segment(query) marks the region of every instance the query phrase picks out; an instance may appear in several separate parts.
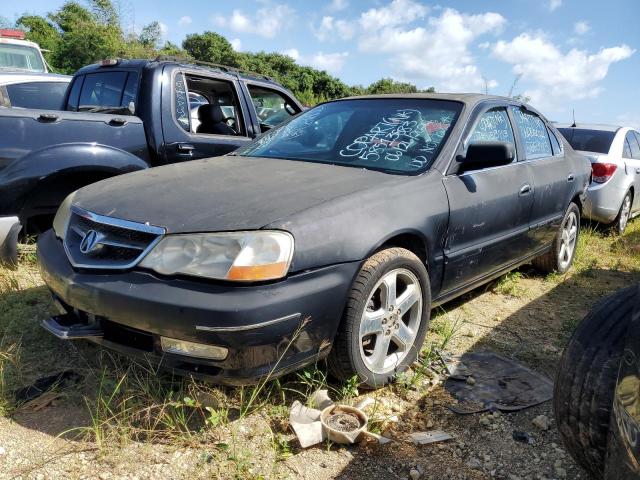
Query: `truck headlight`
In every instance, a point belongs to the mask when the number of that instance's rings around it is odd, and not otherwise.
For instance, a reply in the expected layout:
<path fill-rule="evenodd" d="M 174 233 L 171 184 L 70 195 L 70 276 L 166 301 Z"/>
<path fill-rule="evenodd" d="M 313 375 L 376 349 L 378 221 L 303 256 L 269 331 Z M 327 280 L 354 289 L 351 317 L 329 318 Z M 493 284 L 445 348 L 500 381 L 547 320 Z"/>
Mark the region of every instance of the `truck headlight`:
<path fill-rule="evenodd" d="M 247 282 L 273 280 L 286 276 L 293 256 L 294 240 L 289 233 L 281 231 L 245 231 L 241 232 L 166 235 L 143 260 L 140 265 L 165 275 L 182 274 L 224 280 Z"/>
<path fill-rule="evenodd" d="M 58 209 L 54 218 L 53 225 L 53 229 L 57 238 L 64 239 L 71 214 L 71 205 L 76 192 L 74 192 L 67 196 Z"/>

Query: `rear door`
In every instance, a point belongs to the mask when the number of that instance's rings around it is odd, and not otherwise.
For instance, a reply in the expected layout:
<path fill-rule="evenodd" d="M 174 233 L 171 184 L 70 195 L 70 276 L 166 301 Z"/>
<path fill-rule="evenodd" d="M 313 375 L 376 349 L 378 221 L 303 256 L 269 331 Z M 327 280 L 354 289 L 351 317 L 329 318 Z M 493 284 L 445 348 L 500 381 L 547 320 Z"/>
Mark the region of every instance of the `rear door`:
<path fill-rule="evenodd" d="M 443 179 L 450 205 L 450 219 L 445 248 L 445 270 L 443 286 L 443 293 L 447 293 L 484 278 L 524 257 L 530 249 L 528 234 L 529 218 L 533 198 L 530 173 L 526 165 L 516 159 L 511 164 L 460 173 L 452 171 Z M 476 141 L 503 141 L 516 145 L 512 118 L 506 106 L 493 106 L 483 108 L 460 148 L 463 155 L 468 145 Z"/>
<path fill-rule="evenodd" d="M 247 130 L 246 120 L 249 114 L 238 89 L 238 85 L 233 76 L 222 74 L 218 75 L 199 69 L 178 69 L 171 66 L 165 66 L 165 77 L 170 79 L 163 88 L 162 99 L 162 125 L 167 159 L 170 163 L 223 155 L 232 151 L 249 142 L 252 138 Z M 209 117 L 201 119 L 202 113 L 211 105 L 223 113 L 222 118 L 216 118 L 215 122 L 220 128 L 215 129 L 216 133 L 208 133 L 213 130 L 205 128 L 204 122 L 213 123 Z"/>
<path fill-rule="evenodd" d="M 632 211 L 637 211 L 640 207 L 640 137 L 636 131 L 629 130 L 624 138 L 629 147 L 627 151 L 626 147 L 623 152 L 625 167 L 627 170 L 627 174 L 632 177 L 635 194 L 633 200 Z"/>
<path fill-rule="evenodd" d="M 534 191 L 531 215 L 531 235 L 536 250 L 546 247 L 553 239 L 561 222 L 574 190 L 573 184 L 576 180 L 576 174 L 570 170 L 571 164 L 565 158 L 561 143 L 554 132 L 538 114 L 520 107 L 513 107 L 512 110 L 524 156 L 520 160 L 525 163 L 529 171 Z"/>

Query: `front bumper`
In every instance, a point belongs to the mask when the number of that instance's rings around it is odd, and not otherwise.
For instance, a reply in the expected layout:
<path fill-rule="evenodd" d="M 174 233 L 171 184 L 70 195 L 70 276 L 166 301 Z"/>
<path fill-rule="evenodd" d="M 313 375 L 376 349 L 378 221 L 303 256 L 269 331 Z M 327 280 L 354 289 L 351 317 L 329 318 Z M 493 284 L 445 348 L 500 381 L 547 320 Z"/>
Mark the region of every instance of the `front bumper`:
<path fill-rule="evenodd" d="M 215 382 L 235 385 L 253 383 L 266 376 L 280 375 L 321 358 L 328 353 L 341 318 L 350 286 L 360 266 L 359 262 L 346 263 L 297 274 L 277 283 L 257 285 L 233 285 L 182 278 L 163 278 L 145 271 L 108 272 L 92 270 L 74 270 L 68 260 L 61 242 L 50 230 L 38 238 L 38 261 L 42 276 L 65 315 L 57 320 L 58 325 L 75 321 L 89 327 L 92 332 L 87 339 L 132 356 L 140 356 L 181 373 L 204 377 Z M 224 361 L 206 360 L 161 352 L 160 336 L 225 347 L 230 352 Z M 48 329 L 62 338 L 54 324 L 49 320 Z"/>
<path fill-rule="evenodd" d="M 21 227 L 18 217 L 14 216 L 8 217 L 0 217 L 0 263 L 14 265 L 18 262 L 17 253 L 17 249 L 18 237 Z"/>

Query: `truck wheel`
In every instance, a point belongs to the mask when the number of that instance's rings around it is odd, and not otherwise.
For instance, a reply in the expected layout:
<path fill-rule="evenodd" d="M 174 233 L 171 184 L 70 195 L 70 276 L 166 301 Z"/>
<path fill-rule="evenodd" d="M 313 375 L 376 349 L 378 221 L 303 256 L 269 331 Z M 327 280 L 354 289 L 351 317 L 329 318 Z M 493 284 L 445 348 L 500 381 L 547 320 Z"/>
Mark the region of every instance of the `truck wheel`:
<path fill-rule="evenodd" d="M 556 421 L 565 446 L 574 459 L 593 476 L 602 478 L 604 471 L 609 425 L 618 370 L 623 351 L 626 331 L 632 317 L 633 305 L 639 287 L 635 286 L 621 290 L 598 303 L 576 328 L 562 356 L 555 382 L 554 405 Z"/>
<path fill-rule="evenodd" d="M 627 226 L 628 222 L 630 218 L 632 201 L 632 195 L 630 191 L 628 191 L 625 196 L 623 200 L 618 214 L 612 226 L 613 230 L 619 235 L 623 234 Z"/>
<path fill-rule="evenodd" d="M 424 340 L 429 324 L 431 304 L 430 283 L 425 265 L 414 253 L 402 248 L 390 248 L 378 252 L 368 259 L 362 267 L 352 286 L 344 313 L 328 361 L 330 372 L 339 379 L 347 380 L 357 375 L 363 385 L 372 388 L 382 387 L 392 381 L 400 373 L 406 370 L 416 359 Z"/>
<path fill-rule="evenodd" d="M 580 212 L 578 206 L 572 202 L 569 206 L 555 237 L 550 251 L 543 255 L 534 259 L 532 263 L 538 269 L 545 272 L 553 272 L 564 273 L 569 270 L 573 262 L 579 234 L 580 230 Z"/>

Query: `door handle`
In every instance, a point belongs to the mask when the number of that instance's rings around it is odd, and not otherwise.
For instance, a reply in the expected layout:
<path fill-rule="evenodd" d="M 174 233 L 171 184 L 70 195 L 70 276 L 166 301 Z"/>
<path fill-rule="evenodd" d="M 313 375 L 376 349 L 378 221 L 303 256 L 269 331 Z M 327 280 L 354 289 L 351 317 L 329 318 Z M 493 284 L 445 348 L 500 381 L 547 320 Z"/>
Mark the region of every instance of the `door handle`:
<path fill-rule="evenodd" d="M 572 173 L 570 174 L 569 174 L 567 178 L 567 182 L 573 182 L 575 178 L 574 174 Z"/>
<path fill-rule="evenodd" d="M 188 144 L 182 144 L 182 143 L 177 145 L 177 148 L 178 152 L 191 155 L 195 149 L 194 145 Z"/>
<path fill-rule="evenodd" d="M 529 195 L 532 191 L 532 189 L 530 185 L 528 184 L 524 184 L 520 189 L 519 194 L 520 196 L 524 196 Z"/>

